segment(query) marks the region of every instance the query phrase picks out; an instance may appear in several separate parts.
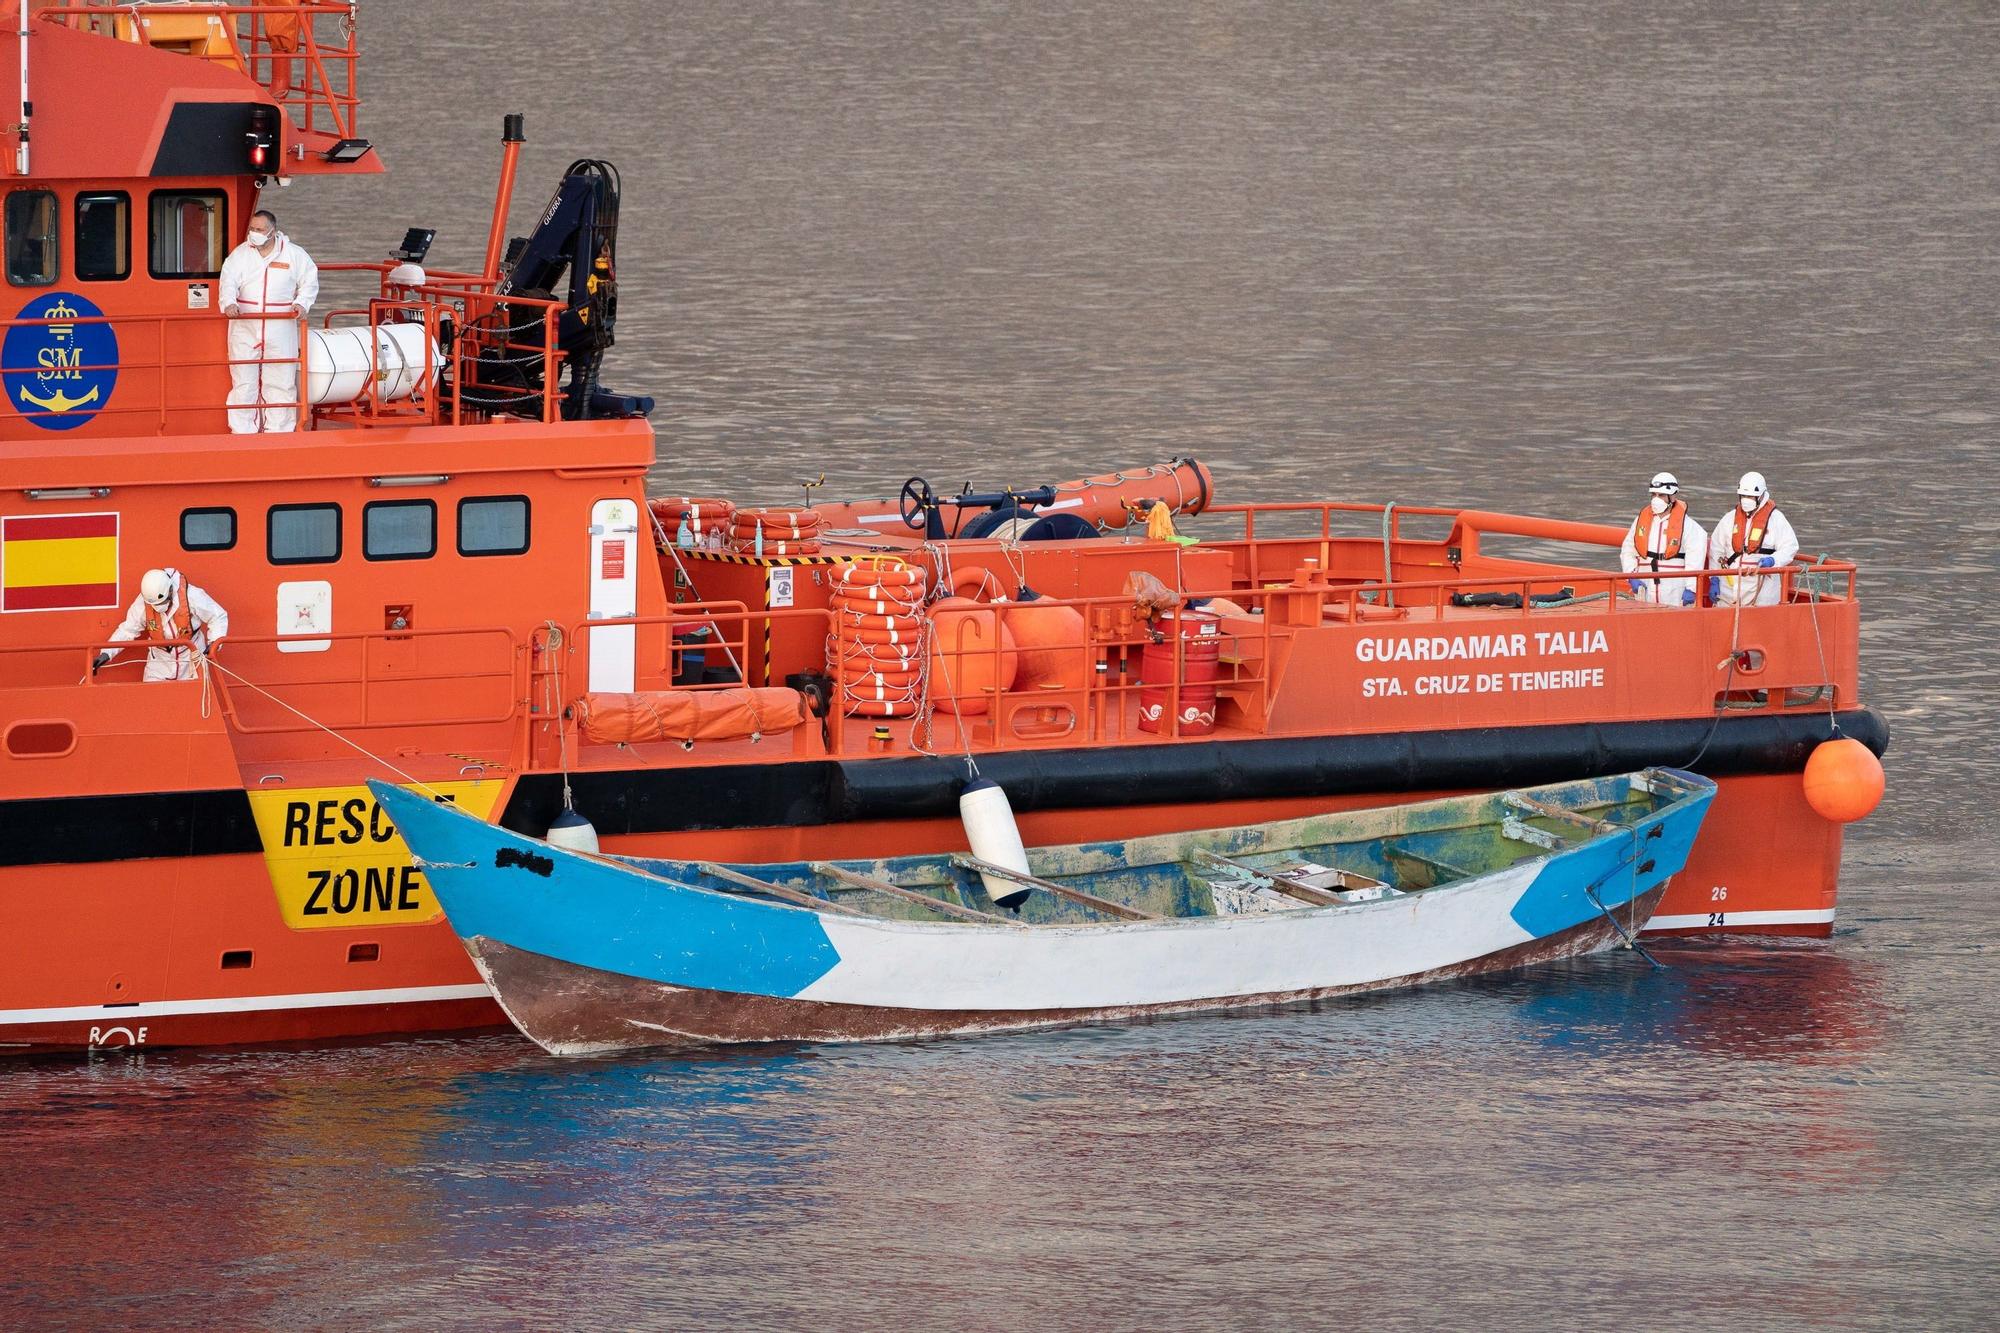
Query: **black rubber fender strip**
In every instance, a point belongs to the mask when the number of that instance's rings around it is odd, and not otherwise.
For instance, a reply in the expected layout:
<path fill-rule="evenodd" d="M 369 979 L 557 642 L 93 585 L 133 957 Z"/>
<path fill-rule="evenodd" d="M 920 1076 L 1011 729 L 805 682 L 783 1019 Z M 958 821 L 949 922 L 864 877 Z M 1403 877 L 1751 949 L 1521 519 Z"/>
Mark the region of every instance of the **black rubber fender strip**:
<path fill-rule="evenodd" d="M 1310 796 L 1492 789 L 1683 764 L 1700 748 L 1711 724 L 1706 718 L 1655 721 L 1153 744 L 1062 750 L 1026 750 L 979 756 L 980 773 L 1004 786 L 1016 812 Z M 577 808 L 606 835 L 824 824 L 952 816 L 967 773 L 962 757 L 910 756 L 571 774 Z M 1699 766 L 1709 776 L 1800 771 L 1812 749 L 1830 734 L 1825 715 L 1725 717 Z M 521 778 L 502 818 L 504 827 L 539 837 L 561 807 L 560 775 L 536 774 Z M 1842 732 L 1881 754 L 1888 748 L 1888 727 L 1879 714 L 1867 707 L 1838 715 Z"/>

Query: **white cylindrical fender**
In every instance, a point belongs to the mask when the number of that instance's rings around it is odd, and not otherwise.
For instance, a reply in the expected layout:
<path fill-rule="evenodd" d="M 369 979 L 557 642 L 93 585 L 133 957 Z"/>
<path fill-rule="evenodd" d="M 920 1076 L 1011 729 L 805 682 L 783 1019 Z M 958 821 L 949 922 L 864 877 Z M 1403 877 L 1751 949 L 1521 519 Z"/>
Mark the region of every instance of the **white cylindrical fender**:
<path fill-rule="evenodd" d="M 308 399 L 315 404 L 354 402 L 362 397 L 371 378 L 376 382 L 378 399 L 383 402 L 401 401 L 434 382 L 442 358 L 435 344 L 429 341 L 421 324 L 380 324 L 371 329 L 359 326 L 311 330 L 307 350 Z"/>
<path fill-rule="evenodd" d="M 572 809 L 563 809 L 553 820 L 545 839 L 549 845 L 573 851 L 596 853 L 600 850 L 599 838 L 593 825 Z"/>
<path fill-rule="evenodd" d="M 991 780 L 975 779 L 964 788 L 960 797 L 961 816 L 972 853 L 977 858 L 1022 874 L 1030 873 L 1026 852 L 1014 815 L 1004 789 Z M 990 898 L 1002 908 L 1017 909 L 1031 891 L 1025 886 L 996 876 L 982 875 L 983 884 Z"/>

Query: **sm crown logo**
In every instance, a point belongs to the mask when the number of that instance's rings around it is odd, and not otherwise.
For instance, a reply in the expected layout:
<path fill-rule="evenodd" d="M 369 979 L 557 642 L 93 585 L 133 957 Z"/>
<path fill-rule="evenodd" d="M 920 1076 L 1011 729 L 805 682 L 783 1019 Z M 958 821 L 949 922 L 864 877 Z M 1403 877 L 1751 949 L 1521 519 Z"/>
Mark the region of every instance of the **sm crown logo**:
<path fill-rule="evenodd" d="M 72 429 L 94 419 L 109 401 L 117 380 L 118 345 L 114 331 L 94 304 L 74 293 L 53 292 L 28 301 L 0 344 L 0 380 L 4 380 L 8 406 L 36 427 L 54 430 Z"/>

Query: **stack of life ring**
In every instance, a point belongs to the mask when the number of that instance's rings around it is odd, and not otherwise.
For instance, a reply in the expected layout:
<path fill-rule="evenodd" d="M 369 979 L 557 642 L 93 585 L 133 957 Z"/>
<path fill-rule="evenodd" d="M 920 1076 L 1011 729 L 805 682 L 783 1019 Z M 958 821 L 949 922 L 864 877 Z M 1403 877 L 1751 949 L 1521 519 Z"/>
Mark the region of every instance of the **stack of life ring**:
<path fill-rule="evenodd" d="M 907 564 L 858 562 L 839 566 L 834 571 L 830 607 L 834 616 L 834 631 L 827 644 L 827 667 L 837 684 L 844 714 L 895 718 L 915 714 L 921 701 L 927 656 L 925 601 L 928 582 L 926 570 Z"/>
<path fill-rule="evenodd" d="M 734 514 L 731 529 L 732 546 L 740 553 L 769 557 L 805 556 L 818 553 L 822 517 L 817 511 L 803 508 L 738 509 Z"/>
<path fill-rule="evenodd" d="M 705 549 L 719 549 L 729 535 L 736 507 L 730 500 L 715 498 L 677 496 L 656 498 L 650 502 L 650 507 L 669 543 Z"/>

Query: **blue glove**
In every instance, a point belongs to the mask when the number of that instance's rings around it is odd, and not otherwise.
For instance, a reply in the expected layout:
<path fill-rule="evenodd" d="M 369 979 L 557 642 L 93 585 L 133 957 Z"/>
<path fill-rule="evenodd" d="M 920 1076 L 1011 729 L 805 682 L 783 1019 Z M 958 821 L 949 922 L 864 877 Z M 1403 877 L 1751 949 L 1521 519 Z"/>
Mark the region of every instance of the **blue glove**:
<path fill-rule="evenodd" d="M 1627 579 L 1628 585 L 1633 594 L 1637 595 L 1641 593 L 1641 582 L 1635 579 Z"/>
<path fill-rule="evenodd" d="M 1683 607 L 1695 605 L 1696 600 L 1696 595 L 1693 589 L 1684 589 L 1681 595 L 1681 604 Z"/>
<path fill-rule="evenodd" d="M 1776 560 L 1771 556 L 1765 556 L 1760 559 L 1760 566 L 1764 568 L 1770 568 L 1774 566 Z"/>
<path fill-rule="evenodd" d="M 1708 590 L 1710 603 L 1718 602 L 1720 598 L 1720 578 L 1712 576 L 1708 580 Z"/>

